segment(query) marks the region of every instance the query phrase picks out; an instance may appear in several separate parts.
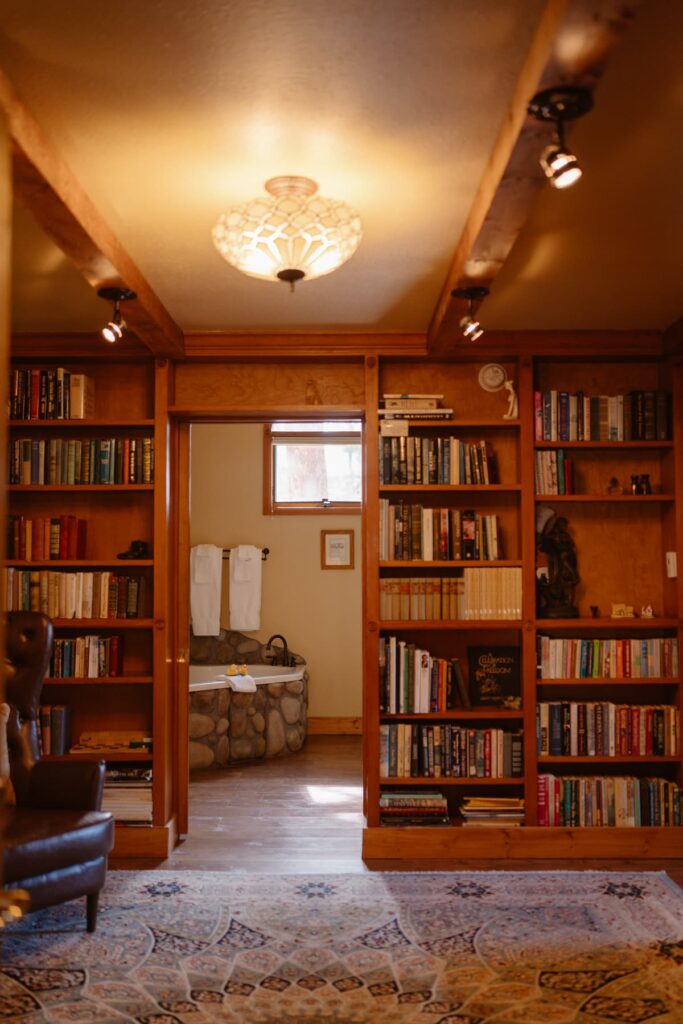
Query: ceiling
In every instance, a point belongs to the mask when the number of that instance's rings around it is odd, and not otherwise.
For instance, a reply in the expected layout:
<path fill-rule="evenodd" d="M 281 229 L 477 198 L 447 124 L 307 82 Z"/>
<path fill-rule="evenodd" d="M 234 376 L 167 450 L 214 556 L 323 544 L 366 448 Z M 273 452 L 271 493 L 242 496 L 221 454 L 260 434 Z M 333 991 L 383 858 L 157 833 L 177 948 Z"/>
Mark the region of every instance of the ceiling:
<path fill-rule="evenodd" d="M 1 0 L 0 63 L 23 101 L 183 331 L 424 331 L 427 327 L 541 13 L 543 0 L 324 0 L 144 0 L 70 0 L 68 19 L 62 6 L 38 0 Z M 680 315 L 680 276 L 676 258 L 683 227 L 679 194 L 680 132 L 673 130 L 683 102 L 683 5 L 677 0 L 647 0 L 608 66 L 592 113 L 572 127 L 570 139 L 587 172 L 579 185 L 563 194 L 544 188 L 481 313 L 488 327 L 501 329 L 664 328 Z M 264 180 L 282 172 L 315 177 L 323 193 L 345 200 L 360 212 L 365 238 L 351 260 L 332 275 L 300 285 L 292 296 L 285 287 L 248 278 L 224 263 L 211 245 L 210 230 L 219 212 L 260 194 Z M 13 327 L 20 331 L 82 331 L 99 327 L 105 306 L 21 208 L 15 212 Z"/>

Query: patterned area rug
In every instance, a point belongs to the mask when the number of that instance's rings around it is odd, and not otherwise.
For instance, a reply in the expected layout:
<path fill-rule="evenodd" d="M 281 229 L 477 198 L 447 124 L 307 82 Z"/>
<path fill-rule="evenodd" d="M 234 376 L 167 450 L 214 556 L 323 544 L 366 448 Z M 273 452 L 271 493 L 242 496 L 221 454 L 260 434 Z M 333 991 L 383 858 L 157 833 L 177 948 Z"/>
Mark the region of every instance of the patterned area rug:
<path fill-rule="evenodd" d="M 454 873 L 287 876 L 210 873 L 111 872 L 103 895 L 96 934 L 85 933 L 83 901 L 40 912 L 12 925 L 4 934 L 0 978 L 0 1019 L 30 1024 L 208 1024 L 212 1022 L 248 1022 L 252 1024 L 391 1024 L 681 1024 L 683 1020 L 683 892 L 660 873 Z"/>

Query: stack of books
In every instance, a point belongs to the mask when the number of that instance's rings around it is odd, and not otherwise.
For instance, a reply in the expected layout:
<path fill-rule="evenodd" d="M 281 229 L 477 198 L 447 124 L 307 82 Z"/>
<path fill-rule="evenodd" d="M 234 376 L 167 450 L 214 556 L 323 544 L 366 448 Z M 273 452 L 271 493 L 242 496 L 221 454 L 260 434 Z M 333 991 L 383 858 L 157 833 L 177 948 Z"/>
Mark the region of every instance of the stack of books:
<path fill-rule="evenodd" d="M 450 821 L 446 797 L 440 791 L 425 791 L 417 793 L 413 790 L 395 791 L 382 794 L 380 798 L 380 825 L 392 827 L 401 826 L 439 826 L 450 825 Z"/>
<path fill-rule="evenodd" d="M 459 810 L 463 819 L 462 826 L 496 826 L 501 827 L 520 826 L 524 819 L 524 799 L 514 797 L 478 796 L 464 797 Z"/>
<path fill-rule="evenodd" d="M 380 418 L 384 420 L 399 419 L 399 420 L 440 419 L 449 420 L 453 415 L 453 409 L 441 407 L 440 403 L 443 399 L 444 395 L 411 393 L 399 394 L 384 393 L 379 412 Z"/>
<path fill-rule="evenodd" d="M 118 822 L 130 824 L 152 824 L 152 770 L 133 767 L 119 767 L 106 771 L 102 805 L 103 811 L 110 811 Z"/>

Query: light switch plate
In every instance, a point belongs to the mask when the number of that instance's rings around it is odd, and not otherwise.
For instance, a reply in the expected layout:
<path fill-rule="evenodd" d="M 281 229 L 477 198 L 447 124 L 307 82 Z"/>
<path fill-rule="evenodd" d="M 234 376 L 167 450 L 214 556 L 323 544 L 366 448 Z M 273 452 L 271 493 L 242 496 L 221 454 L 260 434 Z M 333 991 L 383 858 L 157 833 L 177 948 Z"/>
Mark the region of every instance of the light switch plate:
<path fill-rule="evenodd" d="M 665 553 L 666 565 L 666 573 L 668 578 L 677 578 L 677 553 L 674 551 L 668 551 Z"/>

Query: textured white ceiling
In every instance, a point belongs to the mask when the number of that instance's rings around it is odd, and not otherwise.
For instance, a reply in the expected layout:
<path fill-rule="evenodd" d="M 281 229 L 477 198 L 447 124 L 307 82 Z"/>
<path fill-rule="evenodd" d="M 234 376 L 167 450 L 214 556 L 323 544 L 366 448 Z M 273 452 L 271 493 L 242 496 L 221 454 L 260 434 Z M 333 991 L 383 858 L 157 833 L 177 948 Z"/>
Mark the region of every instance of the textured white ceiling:
<path fill-rule="evenodd" d="M 364 329 L 413 331 L 425 329 L 543 4 L 540 0 L 206 0 L 70 0 L 67 4 L 42 0 L 1 0 L 0 62 L 34 117 L 41 124 L 177 322 L 185 329 Z M 365 236 L 353 260 L 330 276 L 301 285 L 292 296 L 284 286 L 251 280 L 225 264 L 213 249 L 209 231 L 220 211 L 260 193 L 267 177 L 288 172 L 316 178 L 323 193 L 346 200 L 361 213 Z M 69 289 L 61 276 L 60 302 L 50 318 L 55 331 L 83 325 L 82 288 Z M 16 283 L 16 322 L 44 327 L 43 313 L 23 300 L 33 292 Z"/>

